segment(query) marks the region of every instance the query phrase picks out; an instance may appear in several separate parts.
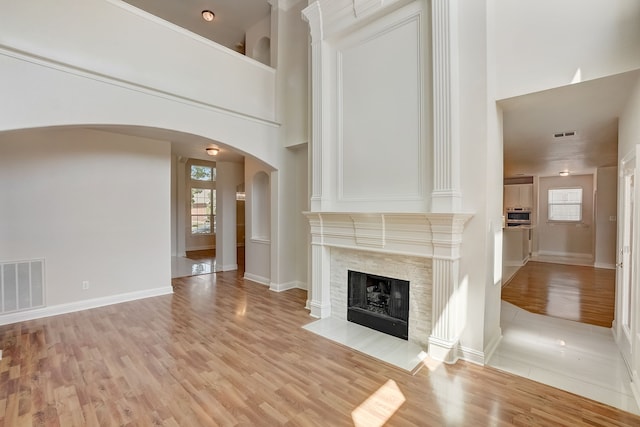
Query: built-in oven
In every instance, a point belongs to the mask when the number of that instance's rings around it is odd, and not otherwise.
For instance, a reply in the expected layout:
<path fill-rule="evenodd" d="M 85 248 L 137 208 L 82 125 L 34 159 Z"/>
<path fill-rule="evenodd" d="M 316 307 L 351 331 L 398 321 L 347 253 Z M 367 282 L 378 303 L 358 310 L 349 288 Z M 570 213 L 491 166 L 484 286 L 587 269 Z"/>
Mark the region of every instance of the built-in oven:
<path fill-rule="evenodd" d="M 531 224 L 531 209 L 527 208 L 519 208 L 507 208 L 506 213 L 506 224 L 508 227 L 525 225 L 530 226 Z"/>

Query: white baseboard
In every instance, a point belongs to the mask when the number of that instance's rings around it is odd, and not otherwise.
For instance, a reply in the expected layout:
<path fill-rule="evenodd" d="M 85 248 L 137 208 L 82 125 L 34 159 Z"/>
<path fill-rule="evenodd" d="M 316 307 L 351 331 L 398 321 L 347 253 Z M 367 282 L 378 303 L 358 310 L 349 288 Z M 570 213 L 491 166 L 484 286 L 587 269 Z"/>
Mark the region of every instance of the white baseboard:
<path fill-rule="evenodd" d="M 4 325 L 53 316 L 90 309 L 157 296 L 165 295 L 173 293 L 173 286 L 164 287 L 109 296 L 79 301 L 31 310 L 0 315 L 0 325 Z"/>
<path fill-rule="evenodd" d="M 269 286 L 271 282 L 269 278 L 264 277 L 250 273 L 245 272 L 244 275 L 244 279 L 245 279 L 264 285 Z"/>
<path fill-rule="evenodd" d="M 236 264 L 231 264 L 227 265 L 217 266 L 216 272 L 217 271 L 221 271 L 223 272 L 228 271 L 234 271 L 238 269 L 238 265 Z"/>
<path fill-rule="evenodd" d="M 501 328 L 498 327 L 497 332 L 492 339 L 485 348 L 484 351 L 483 364 L 486 364 L 490 359 L 494 353 L 498 346 L 502 338 Z"/>
<path fill-rule="evenodd" d="M 476 350 L 461 346 L 458 346 L 457 350 L 457 354 L 458 358 L 469 362 L 483 366 L 488 358 L 487 358 L 485 353 L 481 351 Z"/>
<path fill-rule="evenodd" d="M 640 389 L 639 384 L 640 378 L 636 372 L 632 377 L 632 380 L 630 386 L 632 393 L 632 394 L 635 399 L 636 403 L 640 408 Z"/>
<path fill-rule="evenodd" d="M 594 265 L 595 268 L 608 269 L 616 270 L 616 265 L 614 264 L 608 263 L 604 263 L 596 262 Z"/>
<path fill-rule="evenodd" d="M 202 245 L 204 246 L 200 246 L 190 247 L 185 249 L 185 252 L 195 251 L 206 250 L 211 250 L 215 249 L 215 246 L 207 245 Z"/>
<path fill-rule="evenodd" d="M 542 257 L 546 256 L 557 257 L 562 257 L 569 258 L 586 261 L 589 260 L 593 260 L 593 254 L 579 253 L 562 252 L 556 251 L 538 251 L 536 255 Z"/>
<path fill-rule="evenodd" d="M 274 291 L 275 292 L 280 292 L 292 289 L 300 289 L 307 290 L 307 287 L 305 283 L 300 281 L 290 281 L 292 282 L 281 283 L 283 284 L 278 284 L 271 282 L 270 285 L 270 290 Z"/>

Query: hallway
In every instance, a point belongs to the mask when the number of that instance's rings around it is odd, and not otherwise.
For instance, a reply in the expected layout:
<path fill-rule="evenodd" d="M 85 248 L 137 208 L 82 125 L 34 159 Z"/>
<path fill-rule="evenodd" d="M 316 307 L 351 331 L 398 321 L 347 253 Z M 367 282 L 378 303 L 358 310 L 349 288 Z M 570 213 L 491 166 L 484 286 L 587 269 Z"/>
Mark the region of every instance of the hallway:
<path fill-rule="evenodd" d="M 639 410 L 631 391 L 628 371 L 615 343 L 611 329 L 615 291 L 615 271 L 548 263 L 528 262 L 502 290 L 501 323 L 503 337 L 495 352 L 488 362 L 490 366 L 638 414 Z"/>

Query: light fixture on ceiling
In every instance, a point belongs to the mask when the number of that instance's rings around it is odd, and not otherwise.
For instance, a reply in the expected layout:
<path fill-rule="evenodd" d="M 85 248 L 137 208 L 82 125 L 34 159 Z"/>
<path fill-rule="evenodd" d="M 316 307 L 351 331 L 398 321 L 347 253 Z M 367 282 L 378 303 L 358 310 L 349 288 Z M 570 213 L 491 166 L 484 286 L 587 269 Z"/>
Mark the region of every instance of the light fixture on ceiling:
<path fill-rule="evenodd" d="M 219 151 L 219 149 L 215 147 L 208 147 L 210 148 L 206 148 L 207 155 L 214 156 L 218 155 Z"/>
<path fill-rule="evenodd" d="M 205 21 L 210 22 L 214 20 L 215 16 L 215 15 L 212 11 L 208 10 L 203 10 L 201 13 L 202 16 Z"/>
<path fill-rule="evenodd" d="M 560 170 L 559 175 L 563 177 L 569 176 L 569 171 L 567 170 L 563 170 L 565 171 L 561 171 Z"/>

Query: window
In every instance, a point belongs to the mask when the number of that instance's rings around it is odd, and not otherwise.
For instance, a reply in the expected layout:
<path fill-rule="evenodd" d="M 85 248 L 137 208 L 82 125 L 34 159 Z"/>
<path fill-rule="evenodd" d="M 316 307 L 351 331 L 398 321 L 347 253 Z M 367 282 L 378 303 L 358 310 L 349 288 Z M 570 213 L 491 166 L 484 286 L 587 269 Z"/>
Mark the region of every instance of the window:
<path fill-rule="evenodd" d="M 582 188 L 556 188 L 548 190 L 548 221 L 559 221 L 578 222 L 582 220 Z"/>
<path fill-rule="evenodd" d="M 210 234 L 214 234 L 216 229 L 215 225 L 216 205 L 216 192 L 215 188 L 216 168 L 211 166 L 197 165 L 190 165 L 191 192 L 190 210 L 191 224 L 191 234 L 195 235 Z"/>
<path fill-rule="evenodd" d="M 216 169 L 211 167 L 206 166 L 192 165 L 191 168 L 191 179 L 199 181 L 215 181 Z"/>
<path fill-rule="evenodd" d="M 215 190 L 200 188 L 191 188 L 191 230 L 192 234 L 210 234 L 215 233 L 215 212 L 216 208 L 215 203 Z"/>

